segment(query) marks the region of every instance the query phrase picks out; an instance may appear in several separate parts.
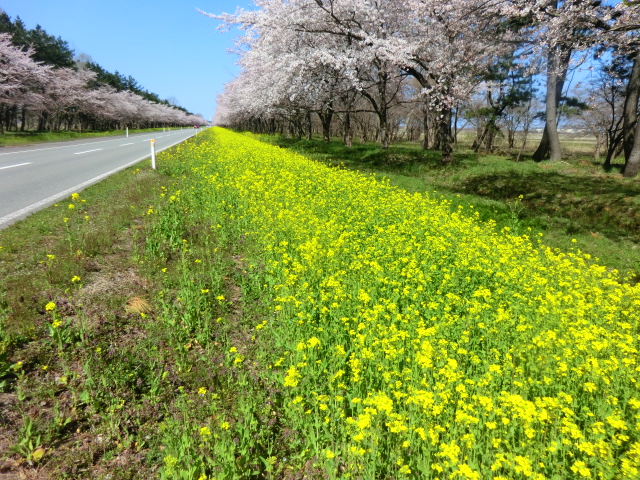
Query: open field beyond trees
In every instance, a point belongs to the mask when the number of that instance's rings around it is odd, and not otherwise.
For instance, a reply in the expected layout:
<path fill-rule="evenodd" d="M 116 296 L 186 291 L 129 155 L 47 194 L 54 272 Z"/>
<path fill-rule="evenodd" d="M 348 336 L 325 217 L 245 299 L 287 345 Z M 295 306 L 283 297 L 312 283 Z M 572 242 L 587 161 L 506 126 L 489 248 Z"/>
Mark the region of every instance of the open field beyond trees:
<path fill-rule="evenodd" d="M 640 394 L 637 383 L 640 300 L 638 274 L 638 181 L 598 170 L 584 158 L 549 164 L 457 152 L 454 163 L 443 165 L 436 154 L 405 145 L 378 147 L 263 137 L 216 128 L 158 155 L 158 173 L 144 168 L 129 169 L 0 233 L 0 452 L 0 478 L 18 473 L 27 478 L 148 478 L 204 480 L 229 478 L 478 479 L 632 479 L 640 476 Z"/>

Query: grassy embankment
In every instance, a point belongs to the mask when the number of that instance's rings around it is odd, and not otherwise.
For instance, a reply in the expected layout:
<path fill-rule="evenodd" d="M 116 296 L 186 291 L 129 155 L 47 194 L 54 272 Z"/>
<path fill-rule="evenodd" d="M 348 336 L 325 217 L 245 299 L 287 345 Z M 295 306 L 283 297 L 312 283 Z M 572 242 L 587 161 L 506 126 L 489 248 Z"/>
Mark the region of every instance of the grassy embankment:
<path fill-rule="evenodd" d="M 537 244 L 533 220 L 524 214 L 527 192 L 513 192 L 512 206 L 452 189 L 477 177 L 511 165 L 505 160 L 460 155 L 461 167 L 407 164 L 402 148 L 378 155 L 367 146 L 360 170 L 379 163 L 386 176 L 414 191 L 434 189 L 406 172 L 433 172 L 437 187 L 456 203 L 407 194 L 362 176 L 312 163 L 245 137 L 213 130 L 158 156 L 159 172 L 132 168 L 0 233 L 0 310 L 2 326 L 0 367 L 6 393 L 0 394 L 0 450 L 8 452 L 0 471 L 20 470 L 33 478 L 324 478 L 324 474 L 368 478 L 484 478 L 488 475 L 515 478 L 635 477 L 640 461 L 637 415 L 640 404 L 636 383 L 639 293 L 578 254 L 557 255 Z M 334 145 L 317 156 L 355 155 Z M 549 220 L 546 238 L 567 236 Z M 497 228 L 476 223 L 494 213 L 499 219 Z M 530 234 L 534 243 L 510 233 Z"/>
<path fill-rule="evenodd" d="M 17 146 L 62 141 L 87 139 L 90 138 L 112 136 L 125 136 L 125 130 L 116 130 L 112 131 L 84 132 L 69 131 L 53 132 L 22 132 L 6 131 L 0 137 L 0 147 L 5 146 Z M 163 130 L 162 128 L 151 128 L 147 129 L 130 129 L 129 134 L 152 132 Z"/>

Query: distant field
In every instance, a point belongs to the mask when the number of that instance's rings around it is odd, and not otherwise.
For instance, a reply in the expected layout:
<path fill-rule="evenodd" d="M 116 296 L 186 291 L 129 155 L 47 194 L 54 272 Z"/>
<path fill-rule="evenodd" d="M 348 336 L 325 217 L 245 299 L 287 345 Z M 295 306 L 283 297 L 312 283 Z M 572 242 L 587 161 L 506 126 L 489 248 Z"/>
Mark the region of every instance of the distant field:
<path fill-rule="evenodd" d="M 561 144 L 566 154 L 573 155 L 577 154 L 586 155 L 593 155 L 596 144 L 596 138 L 592 136 L 572 133 L 564 133 L 560 133 Z M 524 150 L 531 154 L 537 147 L 542 137 L 542 132 L 530 132 L 527 136 L 527 141 Z M 475 137 L 475 132 L 469 131 L 463 131 L 458 134 L 459 145 L 462 146 L 470 147 Z M 514 150 L 517 151 L 522 147 L 523 135 L 517 133 Z M 506 139 L 499 137 L 496 142 L 496 146 L 500 148 L 506 148 Z"/>

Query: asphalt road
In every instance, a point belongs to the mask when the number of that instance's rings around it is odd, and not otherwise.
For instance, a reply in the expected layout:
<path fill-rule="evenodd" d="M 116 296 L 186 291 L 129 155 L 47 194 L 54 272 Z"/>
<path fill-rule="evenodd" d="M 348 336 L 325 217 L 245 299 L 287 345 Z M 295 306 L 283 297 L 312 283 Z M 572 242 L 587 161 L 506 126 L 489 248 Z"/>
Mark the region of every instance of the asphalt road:
<path fill-rule="evenodd" d="M 171 146 L 181 142 L 196 134 L 196 129 L 189 129 L 131 135 L 127 137 L 106 137 L 84 140 L 19 147 L 7 147 L 0 149 L 0 230 L 34 212 L 67 197 L 105 178 L 110 175 L 150 157 L 151 147 L 150 139 L 154 139 L 156 153 Z"/>

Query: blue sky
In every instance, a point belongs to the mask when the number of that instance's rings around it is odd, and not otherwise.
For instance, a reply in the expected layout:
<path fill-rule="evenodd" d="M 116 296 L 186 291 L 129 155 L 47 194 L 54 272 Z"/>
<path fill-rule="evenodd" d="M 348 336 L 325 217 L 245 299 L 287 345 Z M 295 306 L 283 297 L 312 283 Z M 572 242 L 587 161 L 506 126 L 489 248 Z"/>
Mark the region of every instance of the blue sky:
<path fill-rule="evenodd" d="M 136 79 L 141 86 L 165 99 L 174 97 L 178 104 L 192 112 L 201 114 L 207 119 L 211 119 L 215 110 L 215 96 L 222 91 L 223 85 L 237 74 L 236 57 L 228 52 L 238 32 L 221 33 L 216 29 L 218 22 L 197 12 L 197 8 L 211 13 L 234 12 L 237 7 L 253 9 L 252 0 L 0 0 L 0 7 L 14 20 L 18 15 L 29 29 L 39 24 L 50 34 L 67 41 L 76 54 L 84 53 L 89 55 L 106 70 L 118 72 Z"/>

